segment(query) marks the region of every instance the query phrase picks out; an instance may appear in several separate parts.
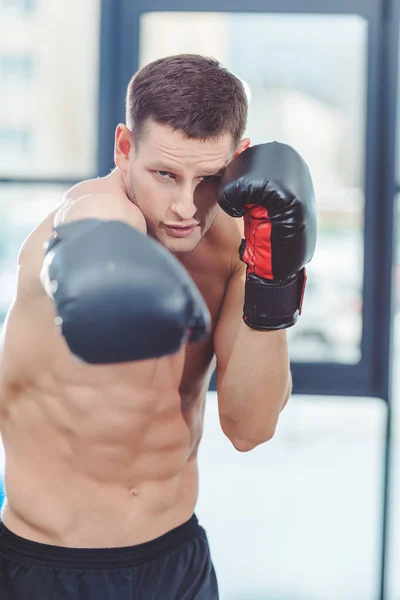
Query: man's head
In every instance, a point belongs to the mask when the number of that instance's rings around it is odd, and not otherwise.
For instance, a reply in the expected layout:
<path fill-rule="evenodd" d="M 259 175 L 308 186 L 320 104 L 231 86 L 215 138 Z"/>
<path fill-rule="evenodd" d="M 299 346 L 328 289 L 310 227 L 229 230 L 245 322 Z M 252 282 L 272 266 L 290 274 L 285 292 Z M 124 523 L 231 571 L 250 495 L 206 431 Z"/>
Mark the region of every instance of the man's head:
<path fill-rule="evenodd" d="M 158 60 L 146 66 L 133 77 L 128 87 L 126 105 L 126 126 L 119 124 L 116 134 L 115 163 L 123 174 L 128 197 L 141 209 L 146 219 L 149 233 L 173 252 L 182 252 L 194 249 L 213 222 L 218 212 L 217 193 L 219 175 L 235 155 L 247 147 L 250 140 L 242 140 L 247 118 L 247 100 L 243 85 L 240 80 L 212 59 L 196 55 L 179 55 Z M 178 229 L 174 227 L 194 226 L 192 230 Z"/>

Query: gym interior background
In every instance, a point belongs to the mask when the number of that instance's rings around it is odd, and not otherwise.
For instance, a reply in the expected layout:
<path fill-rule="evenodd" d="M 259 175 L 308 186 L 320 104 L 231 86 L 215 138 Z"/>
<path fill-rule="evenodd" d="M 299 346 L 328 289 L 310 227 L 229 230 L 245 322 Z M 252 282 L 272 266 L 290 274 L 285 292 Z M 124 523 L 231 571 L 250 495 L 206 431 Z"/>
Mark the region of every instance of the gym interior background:
<path fill-rule="evenodd" d="M 316 187 L 319 218 L 319 237 L 316 255 L 308 270 L 309 280 L 303 315 L 289 334 L 295 394 L 281 417 L 275 439 L 248 454 L 237 454 L 219 428 L 215 392 L 210 389 L 200 459 L 200 496 L 197 513 L 208 531 L 223 600 L 400 600 L 400 513 L 396 509 L 400 499 L 400 174 L 398 114 L 399 0 L 72 0 L 0 0 L 0 327 L 15 292 L 17 252 L 28 232 L 59 202 L 64 191 L 78 180 L 108 173 L 112 165 L 113 135 L 116 124 L 123 119 L 124 91 L 135 69 L 160 56 L 184 52 L 194 52 L 214 56 L 244 81 L 250 101 L 248 132 L 254 143 L 277 140 L 293 145 L 309 163 Z"/>

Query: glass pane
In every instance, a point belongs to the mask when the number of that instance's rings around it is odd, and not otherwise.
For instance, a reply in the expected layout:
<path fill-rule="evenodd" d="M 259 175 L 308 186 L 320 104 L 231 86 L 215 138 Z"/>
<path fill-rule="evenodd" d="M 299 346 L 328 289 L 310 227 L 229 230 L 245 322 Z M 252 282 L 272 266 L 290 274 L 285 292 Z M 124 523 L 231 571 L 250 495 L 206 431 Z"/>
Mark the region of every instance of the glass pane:
<path fill-rule="evenodd" d="M 351 15 L 292 15 L 152 12 L 144 14 L 141 19 L 140 56 L 141 66 L 159 57 L 178 53 L 191 52 L 214 56 L 245 82 L 250 100 L 247 134 L 256 143 L 278 140 L 292 145 L 302 154 L 310 166 L 316 189 L 319 217 L 319 238 L 316 255 L 308 269 L 309 281 L 302 314 L 296 327 L 289 330 L 292 359 L 296 361 L 355 363 L 359 361 L 362 327 L 365 99 L 366 89 L 367 25 L 362 18 Z"/>
<path fill-rule="evenodd" d="M 59 204 L 63 195 L 69 186 L 52 185 L 44 186 L 31 186 L 8 184 L 0 186 L 0 320 L 0 329 L 15 292 L 17 273 L 16 263 L 19 250 L 23 241 L 28 235 L 41 221 L 47 215 Z"/>
<path fill-rule="evenodd" d="M 97 119 L 97 95 L 99 68 L 99 24 L 100 0 L 57 2 L 51 0 L 10 2 L 0 1 L 0 176 L 61 177 L 89 177 L 96 171 Z"/>

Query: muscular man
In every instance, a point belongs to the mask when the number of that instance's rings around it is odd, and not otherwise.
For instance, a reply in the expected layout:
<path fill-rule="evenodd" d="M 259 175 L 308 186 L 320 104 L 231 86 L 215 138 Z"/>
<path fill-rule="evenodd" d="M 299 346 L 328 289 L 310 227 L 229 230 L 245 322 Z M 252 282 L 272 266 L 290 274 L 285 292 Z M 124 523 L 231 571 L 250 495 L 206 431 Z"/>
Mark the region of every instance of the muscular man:
<path fill-rule="evenodd" d="M 106 177 L 80 183 L 67 192 L 60 206 L 31 233 L 20 250 L 18 290 L 3 330 L 0 376 L 0 423 L 6 458 L 5 483 L 7 496 L 0 526 L 0 598 L 14 600 L 100 600 L 104 599 L 217 600 L 217 584 L 205 533 L 193 515 L 198 491 L 197 452 L 202 433 L 205 398 L 211 375 L 216 366 L 219 413 L 222 430 L 238 451 L 249 451 L 273 436 L 279 415 L 292 390 L 285 328 L 295 324 L 301 305 L 305 282 L 304 265 L 311 259 L 315 244 L 315 207 L 311 179 L 304 161 L 292 148 L 276 142 L 248 148 L 250 141 L 243 138 L 248 108 L 241 82 L 213 60 L 191 54 L 162 59 L 143 68 L 132 80 L 128 88 L 126 124 L 117 125 L 115 141 L 115 169 Z"/>

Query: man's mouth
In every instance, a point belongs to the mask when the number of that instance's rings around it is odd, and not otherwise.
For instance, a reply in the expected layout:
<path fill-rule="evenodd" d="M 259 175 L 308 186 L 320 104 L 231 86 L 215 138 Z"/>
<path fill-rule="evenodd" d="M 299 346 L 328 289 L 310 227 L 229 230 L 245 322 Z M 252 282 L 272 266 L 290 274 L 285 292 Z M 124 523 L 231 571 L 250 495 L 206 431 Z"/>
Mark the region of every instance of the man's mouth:
<path fill-rule="evenodd" d="M 168 234 L 172 237 L 187 237 L 192 234 L 195 229 L 198 225 L 199 224 L 192 224 L 188 226 L 176 225 L 165 225 L 166 230 Z"/>

